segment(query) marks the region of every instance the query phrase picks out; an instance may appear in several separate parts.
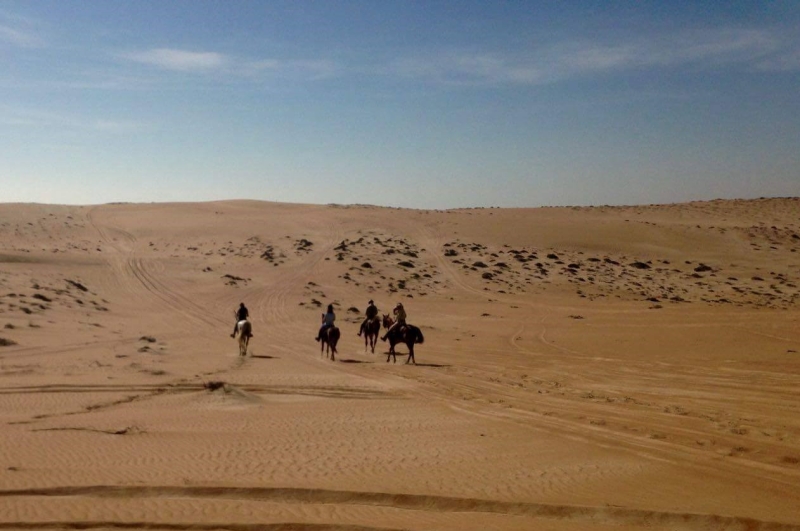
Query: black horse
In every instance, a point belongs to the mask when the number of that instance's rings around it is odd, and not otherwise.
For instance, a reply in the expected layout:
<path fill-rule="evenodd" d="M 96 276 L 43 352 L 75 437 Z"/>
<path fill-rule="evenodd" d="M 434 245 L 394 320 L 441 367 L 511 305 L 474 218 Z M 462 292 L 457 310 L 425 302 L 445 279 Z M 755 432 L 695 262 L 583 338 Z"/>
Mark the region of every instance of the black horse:
<path fill-rule="evenodd" d="M 403 343 L 407 346 L 409 353 L 406 365 L 410 362 L 416 365 L 414 354 L 414 344 L 422 344 L 424 341 L 424 337 L 420 329 L 415 326 L 406 324 L 405 326 L 398 327 L 388 332 L 387 337 L 390 347 L 387 357 L 387 362 L 389 362 L 390 357 L 394 357 L 394 363 L 396 363 L 395 345 L 399 343 Z M 388 315 L 384 313 L 383 318 L 383 326 L 388 329 L 394 324 L 394 320 Z"/>
<path fill-rule="evenodd" d="M 337 351 L 337 345 L 340 338 L 340 331 L 338 327 L 332 326 L 322 332 L 320 344 L 321 344 L 321 357 L 325 352 L 326 357 L 330 357 L 331 361 L 335 361 L 335 355 Z"/>
<path fill-rule="evenodd" d="M 365 343 L 365 353 L 367 348 L 371 348 L 372 355 L 374 353 L 376 344 L 380 333 L 381 323 L 377 317 L 372 317 L 374 318 L 366 320 L 363 326 L 363 330 Z"/>

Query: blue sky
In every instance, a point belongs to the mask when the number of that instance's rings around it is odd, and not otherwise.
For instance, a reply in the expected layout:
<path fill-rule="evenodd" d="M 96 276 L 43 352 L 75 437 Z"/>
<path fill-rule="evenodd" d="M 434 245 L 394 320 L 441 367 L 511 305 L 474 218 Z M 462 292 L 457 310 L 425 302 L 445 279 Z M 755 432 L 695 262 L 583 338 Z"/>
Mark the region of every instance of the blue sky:
<path fill-rule="evenodd" d="M 91 204 L 119 201 L 200 201 L 239 198 L 302 203 L 361 203 L 418 208 L 665 203 L 701 199 L 800 195 L 800 1 L 740 2 L 333 1 L 226 1 L 0 0 L 0 202 Z"/>

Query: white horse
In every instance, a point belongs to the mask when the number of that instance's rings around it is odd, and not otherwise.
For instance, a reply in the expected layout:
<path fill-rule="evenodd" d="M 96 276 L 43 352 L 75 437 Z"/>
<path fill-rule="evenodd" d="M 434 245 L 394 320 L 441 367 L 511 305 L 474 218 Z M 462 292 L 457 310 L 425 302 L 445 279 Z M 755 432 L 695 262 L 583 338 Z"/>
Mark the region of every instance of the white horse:
<path fill-rule="evenodd" d="M 252 336 L 252 327 L 251 322 L 245 319 L 238 322 L 236 328 L 238 335 L 239 352 L 240 356 L 246 356 L 248 347 L 249 341 Z"/>

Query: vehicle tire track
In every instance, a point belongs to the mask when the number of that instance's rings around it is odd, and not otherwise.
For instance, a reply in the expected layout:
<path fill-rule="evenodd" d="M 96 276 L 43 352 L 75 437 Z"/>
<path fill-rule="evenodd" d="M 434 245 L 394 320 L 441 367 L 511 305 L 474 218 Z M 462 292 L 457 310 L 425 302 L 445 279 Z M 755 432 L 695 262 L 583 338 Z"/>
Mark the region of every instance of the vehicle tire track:
<path fill-rule="evenodd" d="M 248 500 L 298 504 L 358 505 L 440 513 L 456 512 L 463 513 L 489 513 L 568 521 L 605 521 L 619 524 L 649 526 L 655 523 L 682 529 L 745 529 L 757 531 L 800 531 L 800 525 L 738 516 L 684 512 L 676 512 L 614 506 L 594 506 L 503 501 L 418 494 L 294 488 L 201 486 L 122 486 L 97 485 L 93 486 L 65 486 L 48 488 L 10 489 L 0 491 L 0 498 L 34 497 L 39 498 L 69 497 L 137 499 L 191 498 Z M 102 526 L 114 527 L 192 529 L 218 529 L 220 524 L 181 524 L 103 521 Z M 53 527 L 101 527 L 87 521 L 73 522 L 47 522 Z M 2 528 L 38 526 L 42 523 L 20 521 L 0 522 Z M 250 524 L 232 524 L 246 526 L 241 529 L 253 529 Z M 366 529 L 360 526 L 351 529 Z M 235 527 L 224 525 L 226 529 Z"/>

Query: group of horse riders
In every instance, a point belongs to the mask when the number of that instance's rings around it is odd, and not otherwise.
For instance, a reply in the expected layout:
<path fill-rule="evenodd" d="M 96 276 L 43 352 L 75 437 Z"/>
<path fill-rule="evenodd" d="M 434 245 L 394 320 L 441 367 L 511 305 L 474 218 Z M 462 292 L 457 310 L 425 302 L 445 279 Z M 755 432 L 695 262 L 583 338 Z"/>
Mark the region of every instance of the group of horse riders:
<path fill-rule="evenodd" d="M 391 332 L 395 329 L 405 326 L 407 316 L 402 304 L 399 301 L 393 311 L 396 320 L 380 340 L 385 341 Z M 335 314 L 333 309 L 333 305 L 329 304 L 326 313 L 322 315 L 322 326 L 314 340 L 319 341 L 326 329 L 332 327 L 335 320 Z M 365 318 L 362 322 L 358 334 L 359 338 L 364 332 L 365 328 L 369 322 L 377 317 L 378 313 L 378 309 L 375 305 L 373 300 L 370 299 L 367 307 L 365 311 Z"/>
<path fill-rule="evenodd" d="M 380 340 L 385 341 L 391 332 L 396 329 L 401 330 L 406 324 L 407 315 L 402 303 L 398 302 L 393 311 L 395 317 L 395 321 Z M 333 326 L 336 317 L 333 309 L 333 305 L 329 303 L 326 313 L 322 314 L 322 325 L 315 339 L 318 342 L 325 330 Z M 375 305 L 373 300 L 369 300 L 365 313 L 366 318 L 361 324 L 358 334 L 359 338 L 364 332 L 365 326 L 378 315 L 378 309 Z M 231 338 L 235 337 L 238 329 L 238 325 L 240 321 L 248 320 L 249 312 L 243 302 L 235 312 L 236 316 L 236 321 Z M 254 335 L 249 332 L 250 338 Z"/>

